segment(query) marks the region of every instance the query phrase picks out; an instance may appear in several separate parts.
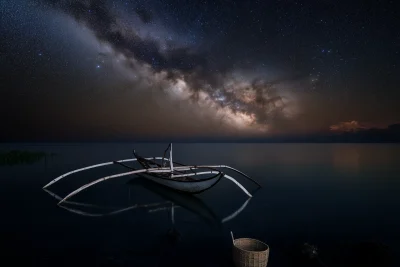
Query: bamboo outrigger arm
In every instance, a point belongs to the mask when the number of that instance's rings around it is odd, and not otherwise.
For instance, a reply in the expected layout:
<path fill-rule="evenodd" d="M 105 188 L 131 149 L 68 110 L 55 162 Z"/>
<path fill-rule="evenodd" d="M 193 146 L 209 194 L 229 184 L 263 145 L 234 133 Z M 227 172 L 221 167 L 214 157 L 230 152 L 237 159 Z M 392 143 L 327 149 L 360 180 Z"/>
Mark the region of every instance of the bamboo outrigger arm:
<path fill-rule="evenodd" d="M 91 169 L 104 166 L 110 165 L 114 164 L 114 161 L 110 161 L 112 162 L 108 162 L 92 165 L 82 168 L 71 171 L 60 176 L 56 178 L 44 186 L 43 189 L 46 188 L 62 179 L 65 177 L 75 173 Z M 137 159 L 132 159 L 126 159 L 117 161 L 120 163 L 126 162 L 137 161 Z M 154 159 L 152 158 L 147 158 L 150 159 Z M 160 158 L 161 160 L 161 157 Z"/>
<path fill-rule="evenodd" d="M 127 159 L 116 161 L 107 162 L 93 165 L 71 171 L 60 176 L 56 178 L 44 186 L 43 189 L 44 189 L 64 178 L 72 174 L 83 171 L 99 167 L 101 167 L 114 164 L 137 161 L 137 159 L 134 159 L 130 158 L 132 159 Z M 240 171 L 236 169 L 226 165 L 201 165 L 187 166 L 183 165 L 183 166 L 172 168 L 175 170 L 191 170 L 201 168 L 224 168 L 229 169 L 245 177 L 256 184 L 260 187 L 261 187 L 261 185 L 247 175 Z M 164 157 L 149 157 L 144 159 L 149 160 L 165 160 L 169 161 L 169 159 Z M 169 172 L 171 172 L 171 168 L 168 168 Z M 176 164 L 182 165 L 182 164 L 174 162 Z"/>
<path fill-rule="evenodd" d="M 72 192 L 62 199 L 58 204 L 60 204 L 81 191 L 98 183 L 111 179 L 129 175 L 148 172 L 149 173 L 153 172 L 156 173 L 165 173 L 170 172 L 170 170 L 165 168 L 154 168 L 152 169 L 144 169 L 127 172 L 108 176 L 101 178 L 84 185 L 77 189 Z"/>
<path fill-rule="evenodd" d="M 178 175 L 173 175 L 170 177 L 177 178 L 175 177 L 191 176 L 207 174 L 221 173 L 220 171 L 216 170 L 212 171 L 207 171 L 194 173 Z M 232 177 L 225 174 L 224 174 L 223 178 L 227 178 L 229 180 L 233 182 L 240 188 L 250 197 L 252 197 L 252 195 L 238 182 Z M 203 166 L 203 168 L 207 168 L 209 167 Z"/>
<path fill-rule="evenodd" d="M 150 169 L 146 169 L 136 170 L 128 172 L 112 175 L 101 178 L 84 185 L 77 189 L 72 192 L 62 199 L 58 204 L 60 204 L 78 193 L 96 184 L 107 180 L 125 176 L 134 174 L 145 173 L 170 173 L 170 169 L 168 168 L 152 168 Z M 225 174 L 224 174 L 223 178 L 224 177 L 233 182 L 240 188 L 250 197 L 252 197 L 252 195 L 238 182 L 233 178 Z M 190 168 L 194 168 L 194 166 L 188 166 L 184 168 L 182 167 L 176 167 L 175 169 L 179 170 L 183 169 L 184 170 L 189 170 Z M 202 172 L 201 174 L 209 174 L 216 173 L 216 171 L 210 171 L 206 172 Z M 190 175 L 196 175 L 196 173 L 192 174 L 187 174 Z M 201 173 L 197 173 L 197 175 L 199 174 Z"/>

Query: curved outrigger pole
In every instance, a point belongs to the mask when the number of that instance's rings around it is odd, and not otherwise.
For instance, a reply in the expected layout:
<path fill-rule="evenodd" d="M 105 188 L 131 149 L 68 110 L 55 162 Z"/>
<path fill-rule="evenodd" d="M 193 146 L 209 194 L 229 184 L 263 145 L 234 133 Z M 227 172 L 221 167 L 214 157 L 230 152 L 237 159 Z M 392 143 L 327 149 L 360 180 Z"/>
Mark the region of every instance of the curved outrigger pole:
<path fill-rule="evenodd" d="M 144 169 L 127 172 L 108 176 L 101 178 L 84 185 L 77 189 L 72 192 L 62 199 L 58 204 L 60 204 L 73 196 L 86 189 L 96 184 L 107 180 L 125 176 L 133 174 L 146 173 L 169 173 L 171 169 L 167 168 L 153 168 L 151 169 Z M 238 182 L 233 178 L 227 175 L 222 176 L 233 182 L 240 188 L 250 197 L 252 197 L 252 195 Z M 203 172 L 200 174 L 208 174 L 219 173 L 221 172 L 215 171 L 206 171 L 208 172 Z M 176 167 L 176 169 L 182 170 L 184 168 L 180 167 Z M 187 167 L 189 168 L 185 168 L 185 170 L 189 170 L 191 168 Z M 197 173 L 197 175 L 199 174 L 201 173 Z"/>
<path fill-rule="evenodd" d="M 108 176 L 98 179 L 82 186 L 69 194 L 58 203 L 60 204 L 81 191 L 98 183 L 111 179 L 125 176 L 133 174 L 148 173 L 157 174 L 170 173 L 172 178 L 187 176 L 193 176 L 203 174 L 211 174 L 215 173 L 224 175 L 221 176 L 233 182 L 250 197 L 252 197 L 250 193 L 237 181 L 234 178 L 223 173 L 216 168 L 224 168 L 229 169 L 237 173 L 242 175 L 259 186 L 260 188 L 261 185 L 242 172 L 227 165 L 196 165 L 188 166 L 172 161 L 172 144 L 170 144 L 162 157 L 140 158 L 147 161 L 155 160 L 162 160 L 162 165 L 160 167 L 150 168 L 146 167 L 145 169 L 137 170 Z M 68 172 L 56 178 L 44 186 L 43 189 L 44 189 L 64 178 L 75 173 L 90 169 L 115 164 L 119 164 L 125 167 L 131 168 L 121 163 L 127 162 L 138 161 L 138 158 L 131 159 L 127 159 L 102 163 L 89 166 Z M 192 173 L 180 174 L 174 174 L 174 171 L 192 171 Z M 168 149 L 170 149 L 170 155 L 169 159 L 164 157 Z M 197 172 L 194 170 L 201 169 L 209 169 L 209 171 L 201 172 Z M 164 160 L 169 161 L 169 166 L 164 166 Z M 173 167 L 174 163 L 181 166 Z"/>

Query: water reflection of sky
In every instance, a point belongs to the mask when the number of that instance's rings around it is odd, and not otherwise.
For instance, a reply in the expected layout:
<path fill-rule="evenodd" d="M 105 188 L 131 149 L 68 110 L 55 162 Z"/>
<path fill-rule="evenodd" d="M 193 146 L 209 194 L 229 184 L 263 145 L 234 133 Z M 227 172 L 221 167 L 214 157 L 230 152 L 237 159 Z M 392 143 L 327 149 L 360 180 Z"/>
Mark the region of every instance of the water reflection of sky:
<path fill-rule="evenodd" d="M 340 171 L 349 172 L 358 172 L 360 167 L 360 153 L 361 153 L 360 149 L 361 148 L 354 145 L 338 145 L 333 147 L 332 152 L 333 166 Z"/>

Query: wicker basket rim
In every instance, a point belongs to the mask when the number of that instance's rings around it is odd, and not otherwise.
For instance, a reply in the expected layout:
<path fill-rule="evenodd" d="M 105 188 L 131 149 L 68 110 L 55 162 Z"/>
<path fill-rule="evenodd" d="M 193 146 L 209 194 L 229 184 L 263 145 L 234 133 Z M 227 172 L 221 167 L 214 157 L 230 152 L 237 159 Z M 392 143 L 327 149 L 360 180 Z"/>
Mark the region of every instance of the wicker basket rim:
<path fill-rule="evenodd" d="M 243 251 L 254 253 L 264 253 L 270 249 L 268 245 L 265 243 L 259 240 L 251 238 L 236 238 L 238 239 L 234 239 L 234 245 L 233 243 L 234 247 L 235 247 L 240 250 Z M 245 240 L 249 240 L 256 241 L 260 243 L 261 243 L 267 247 L 265 250 L 259 251 L 245 250 L 236 246 L 236 244 L 235 244 L 237 240 L 242 240 L 240 239 Z"/>

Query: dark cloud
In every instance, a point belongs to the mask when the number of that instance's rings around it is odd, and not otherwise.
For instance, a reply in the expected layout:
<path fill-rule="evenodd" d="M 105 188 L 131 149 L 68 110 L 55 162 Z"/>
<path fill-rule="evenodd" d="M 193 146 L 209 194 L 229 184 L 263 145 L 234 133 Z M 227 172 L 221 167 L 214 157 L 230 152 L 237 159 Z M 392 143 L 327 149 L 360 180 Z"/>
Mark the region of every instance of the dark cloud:
<path fill-rule="evenodd" d="M 146 24 L 152 22 L 153 20 L 153 16 L 152 12 L 147 9 L 146 9 L 143 7 L 137 7 L 135 10 L 136 13 L 142 21 L 142 22 Z"/>
<path fill-rule="evenodd" d="M 362 125 L 357 121 L 353 120 L 354 121 L 342 122 L 332 125 L 328 128 L 332 131 L 345 132 L 356 131 L 361 129 L 365 129 L 366 127 Z"/>
<path fill-rule="evenodd" d="M 49 6 L 53 8 L 58 9 L 70 15 L 78 21 L 87 24 L 89 27 L 98 31 L 107 31 L 111 26 L 115 24 L 115 17 L 110 13 L 105 0 L 56 0 L 52 1 L 48 0 L 41 0 Z"/>

